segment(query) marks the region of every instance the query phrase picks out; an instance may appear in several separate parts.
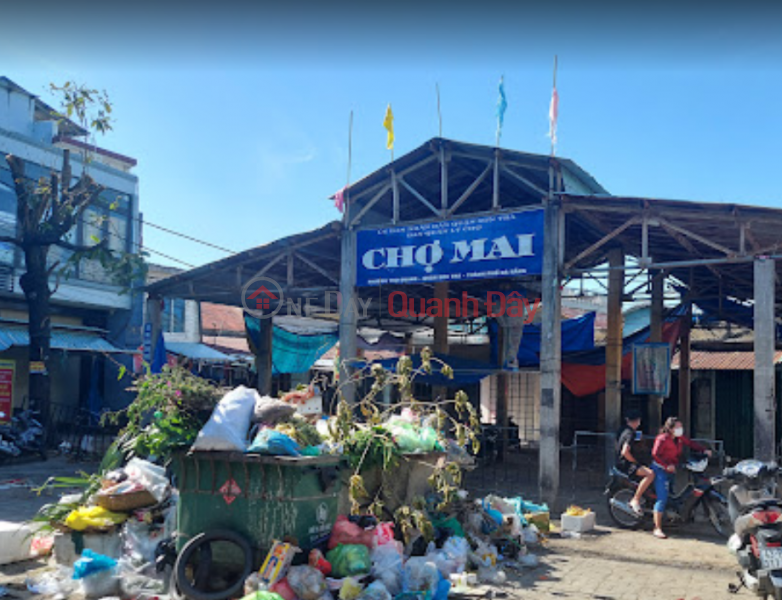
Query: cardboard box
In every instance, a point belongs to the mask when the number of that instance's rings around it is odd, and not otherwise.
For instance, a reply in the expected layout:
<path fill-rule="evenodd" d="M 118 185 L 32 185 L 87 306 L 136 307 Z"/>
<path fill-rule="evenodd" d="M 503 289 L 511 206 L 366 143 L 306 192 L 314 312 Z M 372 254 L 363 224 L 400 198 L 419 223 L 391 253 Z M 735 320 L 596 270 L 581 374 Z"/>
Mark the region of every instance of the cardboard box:
<path fill-rule="evenodd" d="M 550 531 L 550 512 L 537 512 L 535 513 L 525 513 L 524 516 L 528 523 L 535 525 L 540 532 L 547 533 Z"/>
<path fill-rule="evenodd" d="M 270 586 L 274 584 L 285 576 L 288 568 L 299 549 L 291 544 L 275 541 L 262 566 L 259 572 L 261 580 L 265 583 Z"/>
<path fill-rule="evenodd" d="M 590 531 L 594 529 L 596 520 L 594 511 L 582 516 L 576 516 L 564 514 L 561 515 L 561 527 L 562 531 L 566 531 L 582 533 Z"/>

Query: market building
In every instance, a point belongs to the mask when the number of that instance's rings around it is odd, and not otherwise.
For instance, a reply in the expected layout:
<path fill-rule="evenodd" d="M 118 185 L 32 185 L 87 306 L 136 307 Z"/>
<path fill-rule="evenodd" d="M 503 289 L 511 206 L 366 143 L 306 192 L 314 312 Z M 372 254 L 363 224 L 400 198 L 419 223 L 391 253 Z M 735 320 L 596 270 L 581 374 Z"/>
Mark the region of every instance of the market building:
<path fill-rule="evenodd" d="M 74 423 L 82 411 L 97 412 L 106 407 L 119 408 L 130 400 L 124 390 L 127 384 L 116 381 L 120 366 L 132 367 L 130 351 L 140 344 L 143 301 L 141 293 L 123 293 L 97 260 L 83 260 L 73 276 L 50 284 L 57 289 L 52 297 L 51 382 L 52 417 L 54 421 Z M 93 244 L 95 239 L 105 240 L 111 250 L 134 251 L 140 244 L 140 224 L 138 178 L 132 171 L 136 164 L 136 159 L 92 145 L 87 138 L 87 131 L 69 120 L 58 118 L 51 107 L 10 79 L 0 76 L 0 156 L 11 154 L 24 159 L 27 176 L 37 179 L 61 167 L 64 149 L 70 150 L 74 176 L 78 177 L 86 167 L 94 180 L 106 188 L 96 205 L 86 211 L 71 235 L 74 243 Z M 25 272 L 23 255 L 9 243 L 0 247 L 0 367 L 13 383 L 9 397 L 0 398 L 0 411 L 23 407 L 27 400 L 28 360 L 27 307 L 18 279 Z M 0 235 L 16 235 L 16 196 L 9 167 L 3 157 L 0 161 Z M 63 248 L 51 247 L 49 261 L 64 265 L 71 253 Z"/>
<path fill-rule="evenodd" d="M 259 390 L 271 390 L 274 315 L 297 313 L 339 323 L 340 393 L 350 403 L 360 391 L 350 376 L 359 363 L 358 341 L 363 327 L 409 337 L 429 329 L 435 354 L 453 365 L 455 378 L 421 377 L 420 394 L 444 395 L 449 388 L 472 386 L 471 397 L 499 430 L 499 453 L 525 443 L 534 450 L 540 497 L 552 502 L 559 490 L 561 449 L 581 427 L 610 434 L 620 427 L 623 410 L 630 406 L 641 407 L 653 432 L 666 412 L 676 412 L 690 431 L 694 428 L 690 344 L 694 310 L 716 320 L 754 325 L 754 398 L 738 399 L 753 406 L 753 455 L 772 459 L 777 438 L 775 374 L 777 253 L 782 244 L 782 211 L 748 206 L 613 196 L 572 160 L 434 138 L 341 191 L 345 206 L 343 219 L 310 232 L 292 235 L 175 276 L 147 288 L 152 297 L 179 297 L 244 307 L 251 315 Z M 598 294 L 606 298 L 604 343 L 595 344 L 595 312 L 563 317 L 563 301 L 588 300 Z M 623 303 L 646 300 L 648 323 L 630 333 L 623 329 Z M 678 351 L 677 393 L 672 396 L 671 358 Z M 475 335 L 475 344 L 455 343 Z M 149 315 L 159 328 L 159 313 Z"/>

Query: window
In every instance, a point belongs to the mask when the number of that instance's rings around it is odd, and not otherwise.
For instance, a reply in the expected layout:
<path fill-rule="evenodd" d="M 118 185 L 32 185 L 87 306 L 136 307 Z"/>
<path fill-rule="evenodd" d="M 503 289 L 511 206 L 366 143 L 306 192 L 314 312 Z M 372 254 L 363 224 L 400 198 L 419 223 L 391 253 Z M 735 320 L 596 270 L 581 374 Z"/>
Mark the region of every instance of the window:
<path fill-rule="evenodd" d="M 83 223 L 82 244 L 91 246 L 103 239 L 103 217 L 99 211 L 91 208 L 84 210 L 82 219 Z"/>
<path fill-rule="evenodd" d="M 115 213 L 111 213 L 108 224 L 108 246 L 110 250 L 117 252 L 126 252 L 127 250 L 126 244 L 127 224 L 127 219 L 123 216 Z"/>
<path fill-rule="evenodd" d="M 167 333 L 183 333 L 185 330 L 185 299 L 165 299 L 164 306 L 161 317 L 161 322 L 162 330 Z"/>

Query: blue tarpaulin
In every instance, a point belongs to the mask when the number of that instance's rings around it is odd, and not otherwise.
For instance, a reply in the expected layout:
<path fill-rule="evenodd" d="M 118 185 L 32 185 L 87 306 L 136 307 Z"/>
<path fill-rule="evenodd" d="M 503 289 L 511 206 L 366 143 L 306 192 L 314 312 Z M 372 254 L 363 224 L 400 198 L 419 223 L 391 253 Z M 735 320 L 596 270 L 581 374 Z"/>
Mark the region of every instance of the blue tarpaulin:
<path fill-rule="evenodd" d="M 486 363 L 479 361 L 444 354 L 434 353 L 432 355 L 442 361 L 453 369 L 454 375 L 452 380 L 440 374 L 441 365 L 435 361 L 432 362 L 432 374 L 423 373 L 415 377 L 415 382 L 438 386 L 450 386 L 465 385 L 477 383 L 482 379 L 501 370 L 497 365 Z M 379 364 L 391 372 L 395 372 L 399 358 L 396 357 L 373 362 L 373 364 Z M 420 354 L 411 356 L 414 371 L 421 368 L 421 361 Z"/>
<path fill-rule="evenodd" d="M 292 333 L 274 325 L 272 336 L 272 369 L 274 374 L 300 373 L 307 372 L 319 357 L 336 344 L 339 336 L 335 333 L 317 334 L 313 335 Z M 253 354 L 260 343 L 260 320 L 250 315 L 245 315 L 245 324 L 249 343 Z"/>
<path fill-rule="evenodd" d="M 595 313 L 591 312 L 580 317 L 561 321 L 562 343 L 562 353 L 582 352 L 594 349 L 594 335 Z M 534 366 L 539 364 L 539 358 L 541 338 L 541 324 L 526 324 L 523 329 L 523 333 L 518 353 L 519 366 Z M 489 323 L 491 343 L 491 361 L 497 363 L 497 324 L 495 320 Z"/>
<path fill-rule="evenodd" d="M 151 373 L 156 374 L 161 373 L 163 366 L 167 364 L 167 353 L 163 334 L 161 330 L 159 334 L 158 340 L 156 345 L 152 362 L 150 368 Z"/>

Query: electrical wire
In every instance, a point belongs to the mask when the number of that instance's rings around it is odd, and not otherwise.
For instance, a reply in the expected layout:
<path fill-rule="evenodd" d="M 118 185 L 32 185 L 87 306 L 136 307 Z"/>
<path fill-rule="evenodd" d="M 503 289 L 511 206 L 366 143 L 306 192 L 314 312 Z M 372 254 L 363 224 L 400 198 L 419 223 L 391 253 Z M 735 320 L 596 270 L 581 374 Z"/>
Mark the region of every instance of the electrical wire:
<path fill-rule="evenodd" d="M 188 240 L 197 243 L 222 251 L 231 254 L 236 254 L 237 252 L 201 239 L 161 226 L 139 217 L 133 219 L 143 225 L 147 225 L 165 232 Z"/>

